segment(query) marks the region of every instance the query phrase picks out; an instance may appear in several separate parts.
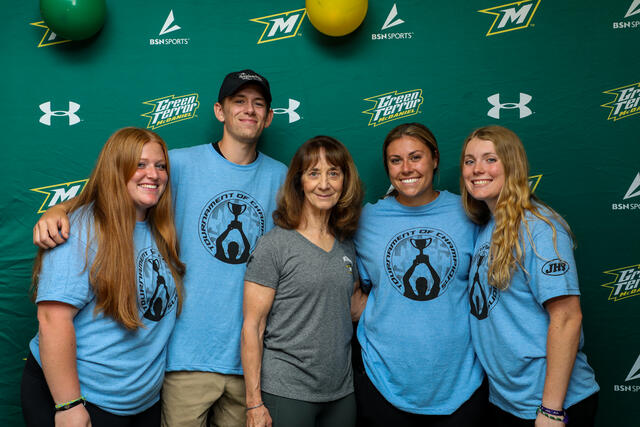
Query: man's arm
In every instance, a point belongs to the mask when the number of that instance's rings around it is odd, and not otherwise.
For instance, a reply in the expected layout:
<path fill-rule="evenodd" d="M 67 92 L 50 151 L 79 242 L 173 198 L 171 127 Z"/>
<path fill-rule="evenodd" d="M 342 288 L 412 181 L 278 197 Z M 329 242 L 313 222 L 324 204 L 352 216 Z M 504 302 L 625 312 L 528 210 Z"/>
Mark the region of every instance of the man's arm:
<path fill-rule="evenodd" d="M 68 212 L 72 205 L 72 201 L 66 201 L 48 209 L 40 218 L 33 228 L 33 243 L 43 249 L 49 249 L 65 242 L 69 235 L 70 224 L 69 226 Z"/>

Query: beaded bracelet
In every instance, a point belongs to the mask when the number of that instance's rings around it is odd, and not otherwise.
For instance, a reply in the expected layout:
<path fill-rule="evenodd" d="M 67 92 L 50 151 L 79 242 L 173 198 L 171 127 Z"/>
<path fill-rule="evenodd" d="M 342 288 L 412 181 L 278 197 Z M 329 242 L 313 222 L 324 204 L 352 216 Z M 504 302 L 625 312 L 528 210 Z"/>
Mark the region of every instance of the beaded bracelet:
<path fill-rule="evenodd" d="M 60 411 L 64 411 L 72 408 L 81 404 L 86 407 L 86 400 L 84 396 L 81 396 L 78 398 L 65 403 L 57 404 L 55 405 L 54 409 L 56 412 Z"/>
<path fill-rule="evenodd" d="M 250 407 L 246 408 L 246 411 L 248 411 L 258 408 L 265 405 L 264 404 L 262 401 L 260 404 Z"/>
<path fill-rule="evenodd" d="M 569 418 L 565 409 L 559 411 L 544 407 L 541 403 L 536 410 L 536 414 L 541 414 L 550 419 L 563 422 L 564 424 L 568 424 Z"/>

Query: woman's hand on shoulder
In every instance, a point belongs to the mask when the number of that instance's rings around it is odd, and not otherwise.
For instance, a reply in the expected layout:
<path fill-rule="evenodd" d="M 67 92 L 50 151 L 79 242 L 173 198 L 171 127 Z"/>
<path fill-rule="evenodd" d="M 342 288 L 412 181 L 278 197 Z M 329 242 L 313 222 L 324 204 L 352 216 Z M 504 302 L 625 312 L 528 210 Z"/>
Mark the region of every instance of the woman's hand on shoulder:
<path fill-rule="evenodd" d="M 70 409 L 63 411 L 56 412 L 54 417 L 55 423 L 55 427 L 91 427 L 91 422 L 89 414 L 85 407 L 82 405 L 78 405 Z"/>
<path fill-rule="evenodd" d="M 259 407 L 248 411 L 247 412 L 247 427 L 272 427 L 272 420 L 269 412 L 267 408 L 263 405 Z"/>

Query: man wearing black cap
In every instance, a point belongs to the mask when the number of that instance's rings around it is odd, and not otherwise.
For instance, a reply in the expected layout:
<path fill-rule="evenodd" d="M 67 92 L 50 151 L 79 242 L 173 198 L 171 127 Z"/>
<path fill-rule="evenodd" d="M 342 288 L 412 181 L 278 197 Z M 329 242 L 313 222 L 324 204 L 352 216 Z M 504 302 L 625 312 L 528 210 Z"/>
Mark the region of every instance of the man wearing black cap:
<path fill-rule="evenodd" d="M 269 82 L 251 69 L 228 74 L 223 81 L 214 110 L 216 118 L 225 125 L 220 142 L 170 151 L 176 221 L 182 260 L 188 265 L 184 281 L 186 298 L 168 347 L 168 361 L 163 393 L 163 426 L 203 426 L 211 409 L 211 423 L 217 426 L 245 426 L 245 395 L 240 356 L 240 335 L 242 323 L 243 280 L 247 260 L 259 237 L 273 227 L 272 213 L 276 205 L 276 193 L 286 174 L 286 166 L 256 150 L 258 140 L 264 128 L 269 126 L 273 117 Z"/>
<path fill-rule="evenodd" d="M 224 124 L 222 138 L 217 142 L 170 151 L 171 181 L 181 260 L 188 266 L 184 279 L 185 299 L 168 347 L 167 370 L 162 392 L 162 425 L 173 427 L 204 427 L 209 417 L 213 426 L 245 426 L 245 395 L 240 353 L 243 283 L 247 260 L 258 238 L 273 227 L 272 212 L 276 206 L 276 194 L 286 174 L 286 167 L 281 163 L 257 151 L 257 144 L 263 129 L 269 126 L 273 117 L 269 82 L 251 69 L 228 74 L 221 85 L 218 101 L 214 106 L 215 117 Z M 55 207 L 45 214 L 34 228 L 34 242 L 42 247 L 54 247 L 68 236 L 68 221 L 60 216 L 65 212 Z M 63 225 L 58 235 L 58 223 Z"/>

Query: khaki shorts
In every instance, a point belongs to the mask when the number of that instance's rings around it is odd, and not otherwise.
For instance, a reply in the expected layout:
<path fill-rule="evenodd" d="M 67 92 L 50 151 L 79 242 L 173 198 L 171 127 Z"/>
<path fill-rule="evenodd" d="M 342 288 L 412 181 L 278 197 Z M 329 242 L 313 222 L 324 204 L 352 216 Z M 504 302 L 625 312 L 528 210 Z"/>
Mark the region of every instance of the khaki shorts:
<path fill-rule="evenodd" d="M 228 375 L 210 372 L 190 371 L 175 371 L 166 373 L 161 394 L 162 404 L 162 427 L 207 427 L 208 414 L 211 409 L 210 426 L 215 427 L 245 427 L 246 420 L 245 389 L 243 377 L 239 375 Z"/>

